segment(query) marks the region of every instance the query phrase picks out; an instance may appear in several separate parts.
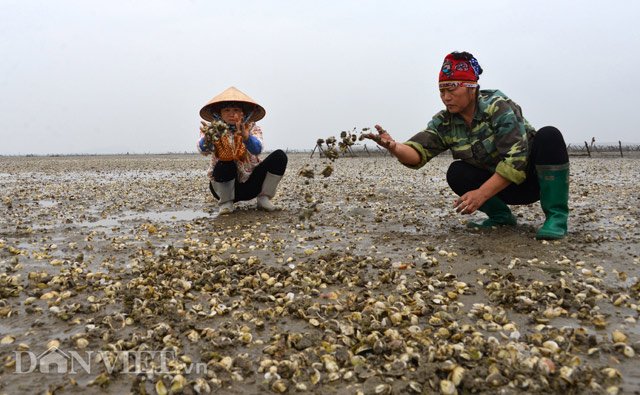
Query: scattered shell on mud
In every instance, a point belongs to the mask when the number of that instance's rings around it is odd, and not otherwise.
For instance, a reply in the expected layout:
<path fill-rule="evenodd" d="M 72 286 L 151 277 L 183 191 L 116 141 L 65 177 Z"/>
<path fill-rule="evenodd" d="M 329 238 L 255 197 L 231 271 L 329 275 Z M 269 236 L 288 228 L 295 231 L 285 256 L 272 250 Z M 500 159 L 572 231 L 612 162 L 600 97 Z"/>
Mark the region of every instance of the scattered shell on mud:
<path fill-rule="evenodd" d="M 626 387 L 625 377 L 636 368 L 640 342 L 634 327 L 639 310 L 640 284 L 637 278 L 638 205 L 625 204 L 638 180 L 630 164 L 627 179 L 618 180 L 616 198 L 602 215 L 581 195 L 608 196 L 615 186 L 587 184 L 588 162 L 575 165 L 575 229 L 566 240 L 544 244 L 532 239 L 541 220 L 539 207 L 517 207 L 520 226 L 515 230 L 486 233 L 467 232 L 462 219 L 450 211 L 451 194 L 444 178 L 448 161 L 434 160 L 431 168 L 417 173 L 381 155 L 362 158 L 339 158 L 340 163 L 333 162 L 331 178 L 284 177 L 278 197 L 287 209 L 277 215 L 258 213 L 248 204 L 227 218 L 199 217 L 157 220 L 144 213 L 169 211 L 180 205 L 195 210 L 214 205 L 194 170 L 200 167 L 197 159 L 157 157 L 154 163 L 133 159 L 87 159 L 81 163 L 24 159 L 4 167 L 0 243 L 0 323 L 5 331 L 0 338 L 4 370 L 0 375 L 9 392 L 21 384 L 12 372 L 16 350 L 40 352 L 53 348 L 78 353 L 93 351 L 95 369 L 77 382 L 114 391 L 125 386 L 131 393 L 293 392 L 366 394 L 512 392 L 529 393 L 615 393 Z M 131 374 L 121 357 L 123 351 L 169 350 L 165 370 Z M 322 166 L 322 159 L 310 164 L 306 155 L 291 158 L 293 168 Z M 46 374 L 34 380 L 32 393 L 52 383 Z M 622 263 L 613 262 L 606 248 L 615 249 Z M 70 166 L 79 166 L 75 178 L 66 176 Z M 115 367 L 114 374 L 106 373 L 105 364 Z"/>

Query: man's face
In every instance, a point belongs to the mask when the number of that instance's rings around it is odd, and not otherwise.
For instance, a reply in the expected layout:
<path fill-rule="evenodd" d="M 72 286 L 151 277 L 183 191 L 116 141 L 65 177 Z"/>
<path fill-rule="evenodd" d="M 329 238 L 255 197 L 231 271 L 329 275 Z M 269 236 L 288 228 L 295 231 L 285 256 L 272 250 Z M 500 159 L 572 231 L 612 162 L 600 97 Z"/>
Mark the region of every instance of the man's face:
<path fill-rule="evenodd" d="M 471 105 L 475 99 L 475 88 L 470 88 L 462 86 L 455 87 L 441 88 L 440 91 L 440 97 L 449 112 L 454 113 L 460 113 Z"/>

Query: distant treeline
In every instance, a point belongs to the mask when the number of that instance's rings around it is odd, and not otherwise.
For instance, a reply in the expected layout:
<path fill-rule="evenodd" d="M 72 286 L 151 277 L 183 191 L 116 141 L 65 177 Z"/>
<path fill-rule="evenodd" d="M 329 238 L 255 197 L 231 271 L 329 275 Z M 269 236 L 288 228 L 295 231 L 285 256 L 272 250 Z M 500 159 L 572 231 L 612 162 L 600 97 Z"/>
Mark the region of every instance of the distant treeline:
<path fill-rule="evenodd" d="M 576 156 L 585 155 L 590 157 L 595 154 L 610 155 L 612 154 L 624 157 L 624 153 L 629 153 L 633 155 L 640 152 L 640 144 L 635 144 L 623 143 L 619 141 L 616 143 L 596 143 L 594 138 L 590 143 L 586 141 L 582 144 L 568 144 L 567 149 L 570 155 Z"/>
<path fill-rule="evenodd" d="M 567 150 L 571 156 L 589 156 L 594 155 L 609 156 L 614 155 L 624 157 L 624 153 L 628 153 L 635 157 L 640 155 L 640 144 L 632 144 L 619 142 L 617 143 L 595 143 L 589 144 L 586 142 L 583 144 L 577 144 L 571 143 L 567 145 Z M 389 155 L 389 153 L 376 145 L 372 147 L 365 145 L 355 144 L 349 148 L 349 150 L 341 153 L 342 156 L 357 156 L 380 155 Z M 286 149 L 286 153 L 314 153 L 315 149 Z M 450 154 L 450 150 L 443 153 L 444 155 Z M 320 156 L 323 157 L 323 152 L 320 152 Z"/>
<path fill-rule="evenodd" d="M 585 141 L 583 144 L 571 143 L 567 145 L 567 149 L 570 155 L 574 156 L 609 155 L 616 155 L 624 156 L 624 153 L 629 153 L 633 155 L 640 155 L 640 144 L 634 143 L 624 143 L 620 142 L 614 143 L 598 143 Z M 68 154 L 32 154 L 4 155 L 0 154 L 0 157 L 50 157 L 54 158 L 59 157 L 69 157 L 124 156 L 167 155 L 193 155 L 199 153 L 194 151 L 181 151 L 183 152 L 147 153 L 117 153 L 95 154 L 78 153 Z M 387 151 L 374 144 L 373 145 L 361 144 L 357 143 L 349 147 L 347 151 L 341 153 L 342 156 L 359 156 L 390 155 Z M 285 152 L 294 154 L 297 153 L 306 153 L 310 154 L 316 151 L 317 147 L 306 148 L 308 149 L 294 148 L 284 148 Z M 267 154 L 272 151 L 268 150 L 263 153 Z M 321 151 L 320 156 L 324 156 Z"/>
<path fill-rule="evenodd" d="M 603 144 L 595 144 L 591 146 L 583 144 L 575 144 L 571 143 L 567 145 L 567 150 L 571 152 L 585 152 L 588 146 L 591 152 L 617 152 L 621 149 L 624 151 L 640 151 L 640 144 L 611 143 Z"/>

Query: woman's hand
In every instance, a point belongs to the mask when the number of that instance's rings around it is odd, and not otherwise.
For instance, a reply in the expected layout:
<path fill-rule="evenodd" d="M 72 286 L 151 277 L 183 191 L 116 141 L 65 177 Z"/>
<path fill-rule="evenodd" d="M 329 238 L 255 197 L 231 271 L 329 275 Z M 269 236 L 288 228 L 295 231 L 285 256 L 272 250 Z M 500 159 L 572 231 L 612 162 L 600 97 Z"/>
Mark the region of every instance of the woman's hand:
<path fill-rule="evenodd" d="M 205 121 L 201 121 L 200 128 L 199 127 L 201 136 L 204 138 L 205 145 L 209 145 L 212 143 L 209 134 L 207 131 L 210 125 L 211 124 Z"/>
<path fill-rule="evenodd" d="M 236 128 L 237 132 L 241 133 L 242 139 L 244 141 L 246 141 L 249 137 L 250 126 L 246 123 L 242 123 L 241 121 L 237 121 L 239 122 L 236 122 Z"/>
<path fill-rule="evenodd" d="M 200 132 L 204 135 L 209 125 L 206 121 L 201 121 L 200 128 Z"/>
<path fill-rule="evenodd" d="M 454 207 L 458 213 L 463 214 L 472 214 L 477 210 L 490 198 L 486 196 L 480 189 L 476 189 L 468 192 L 456 199 L 454 203 Z"/>

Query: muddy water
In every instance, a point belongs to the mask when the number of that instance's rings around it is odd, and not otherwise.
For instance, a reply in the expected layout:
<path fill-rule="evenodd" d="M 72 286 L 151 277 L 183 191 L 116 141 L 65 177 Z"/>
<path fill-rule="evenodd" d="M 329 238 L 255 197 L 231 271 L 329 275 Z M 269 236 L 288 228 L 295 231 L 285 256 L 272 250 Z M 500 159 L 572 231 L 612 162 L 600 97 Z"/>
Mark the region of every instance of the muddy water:
<path fill-rule="evenodd" d="M 460 392 L 550 393 L 573 392 L 599 393 L 617 388 L 624 394 L 640 391 L 638 308 L 638 266 L 640 262 L 640 160 L 572 158 L 570 236 L 559 242 L 537 242 L 533 236 L 544 219 L 539 205 L 512 207 L 520 225 L 511 229 L 468 231 L 464 224 L 483 215 L 458 216 L 451 208 L 454 197 L 444 178 L 450 158 L 438 158 L 419 171 L 407 169 L 388 157 L 338 158 L 333 176 L 307 179 L 296 174 L 307 163 L 319 172 L 326 165 L 321 159 L 293 154 L 276 201 L 284 210 L 273 213 L 255 211 L 255 202 L 239 203 L 235 214 L 219 217 L 205 180 L 206 159 L 195 155 L 129 156 L 50 158 L 0 158 L 0 265 L 3 274 L 0 325 L 2 367 L 0 393 L 54 391 L 62 393 L 153 391 L 160 380 L 168 389 L 175 374 L 182 370 L 187 393 L 204 388 L 197 380 L 204 380 L 211 391 L 235 393 L 281 390 L 280 380 L 288 392 L 341 393 L 404 393 L 420 388 L 426 392 L 438 391 L 451 373 L 442 367 L 448 359 L 465 368 L 465 379 L 457 386 Z M 16 373 L 15 360 L 18 349 L 38 356 L 47 350 L 51 340 L 59 340 L 58 350 L 95 357 L 100 351 L 169 350 L 192 361 L 208 363 L 204 372 L 186 371 L 184 367 L 154 374 L 109 373 L 102 361 L 93 361 L 88 371 L 58 374 L 40 372 Z M 524 360 L 536 354 L 548 339 L 560 344 L 560 352 L 539 354 L 555 362 L 551 372 L 528 368 Z M 429 320 L 441 310 L 454 318 L 445 328 L 461 337 L 441 338 L 432 344 L 410 331 L 419 329 L 436 340 L 439 327 Z M 444 351 L 455 345 L 474 347 L 476 340 L 484 343 L 482 364 Z M 403 343 L 402 348 L 365 351 L 368 340 L 378 336 L 388 344 Z M 373 300 L 384 302 L 388 309 L 360 322 L 354 318 L 355 311 L 367 316 Z M 615 329 L 624 333 L 632 355 L 610 339 Z M 523 350 L 513 361 L 498 358 L 500 347 Z M 417 351 L 401 374 L 387 364 L 401 361 Z M 363 358 L 356 364 L 340 359 L 344 349 Z M 468 286 L 456 296 L 449 294 L 457 281 Z M 397 328 L 402 339 L 386 339 L 388 328 Z M 398 310 L 403 320 L 392 326 L 390 311 Z M 326 354 L 337 358 L 339 371 L 328 365 Z M 283 361 L 296 361 L 295 372 L 288 374 Z M 608 377 L 603 368 L 616 368 L 622 376 Z M 571 368 L 572 376 L 561 378 L 561 367 Z M 466 324 L 479 334 L 472 342 L 472 332 L 460 330 Z M 87 348 L 78 347 L 78 337 L 89 340 Z M 501 373 L 487 382 L 493 365 Z M 275 365 L 279 380 L 266 374 Z M 309 344 L 293 341 L 302 333 Z M 591 337 L 587 343 L 580 343 L 581 333 Z M 234 361 L 231 366 L 223 364 L 225 355 Z M 344 325 L 356 326 L 353 335 Z"/>

